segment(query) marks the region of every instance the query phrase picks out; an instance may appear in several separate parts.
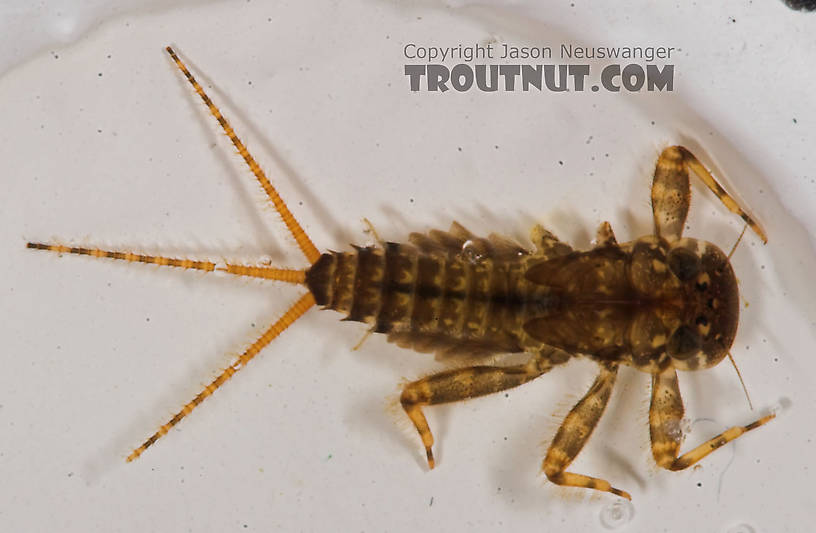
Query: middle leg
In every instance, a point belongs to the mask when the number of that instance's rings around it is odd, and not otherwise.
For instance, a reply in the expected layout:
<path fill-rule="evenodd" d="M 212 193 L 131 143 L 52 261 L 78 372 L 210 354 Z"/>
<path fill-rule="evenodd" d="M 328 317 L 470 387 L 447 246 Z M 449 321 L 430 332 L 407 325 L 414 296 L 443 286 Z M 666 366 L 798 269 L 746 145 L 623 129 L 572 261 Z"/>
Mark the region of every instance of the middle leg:
<path fill-rule="evenodd" d="M 542 469 L 549 480 L 557 485 L 588 488 L 608 492 L 631 500 L 630 494 L 612 486 L 608 481 L 584 475 L 564 471 L 577 456 L 586 443 L 601 417 L 610 397 L 617 374 L 617 364 L 601 364 L 601 371 L 598 377 L 584 397 L 575 405 L 567 416 L 556 434 L 543 462 Z"/>

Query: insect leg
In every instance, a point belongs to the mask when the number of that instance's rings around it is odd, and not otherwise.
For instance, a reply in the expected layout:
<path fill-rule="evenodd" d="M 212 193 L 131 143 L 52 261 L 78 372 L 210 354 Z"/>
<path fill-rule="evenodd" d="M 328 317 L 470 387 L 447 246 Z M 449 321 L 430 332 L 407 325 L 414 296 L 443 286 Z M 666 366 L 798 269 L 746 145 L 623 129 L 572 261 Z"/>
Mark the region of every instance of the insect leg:
<path fill-rule="evenodd" d="M 524 364 L 504 367 L 486 366 L 475 366 L 445 371 L 431 375 L 406 385 L 401 395 L 401 404 L 418 431 L 425 449 L 429 466 L 432 470 L 435 464 L 432 449 L 434 440 L 421 406 L 453 402 L 481 396 L 512 388 L 527 382 L 547 372 L 556 364 L 567 360 L 569 356 L 557 349 L 547 348 L 539 353 Z"/>
<path fill-rule="evenodd" d="M 127 457 L 128 463 L 134 460 L 178 423 L 209 396 L 249 362 L 265 347 L 285 330 L 316 303 L 311 293 L 307 293 L 288 309 L 284 315 L 273 324 L 229 366 L 197 395 L 192 401 L 187 404 L 165 424 Z"/>
<path fill-rule="evenodd" d="M 741 217 L 763 241 L 767 243 L 767 237 L 762 229 L 719 184 L 705 166 L 687 149 L 681 146 L 674 146 L 664 149 L 658 159 L 655 170 L 651 194 L 656 233 L 670 241 L 678 240 L 681 236 L 690 205 L 689 169 L 693 171 L 720 200 L 728 209 Z"/>
<path fill-rule="evenodd" d="M 550 481 L 558 485 L 588 488 L 612 493 L 630 500 L 630 494 L 614 487 L 606 480 L 564 471 L 579 454 L 600 419 L 607 404 L 617 375 L 617 364 L 603 364 L 599 375 L 587 393 L 572 409 L 560 427 L 548 450 L 542 465 L 542 470 Z"/>
<path fill-rule="evenodd" d="M 536 248 L 536 254 L 544 255 L 549 258 L 565 255 L 573 251 L 570 246 L 562 242 L 552 233 L 537 223 L 532 229 L 530 234 L 530 238 Z"/>
<path fill-rule="evenodd" d="M 615 245 L 617 244 L 617 241 L 609 221 L 603 221 L 599 226 L 596 233 L 596 247 L 601 247 Z"/>
<path fill-rule="evenodd" d="M 88 256 L 98 258 L 105 258 L 150 264 L 211 272 L 216 270 L 235 275 L 268 279 L 300 284 L 305 283 L 305 271 L 301 270 L 284 269 L 227 263 L 220 265 L 210 261 L 203 261 L 142 254 L 126 251 L 114 251 L 83 247 L 73 247 L 55 244 L 34 243 L 28 242 L 27 248 L 54 252 L 59 254 L 66 253 Z"/>
<path fill-rule="evenodd" d="M 686 166 L 696 174 L 730 211 L 740 216 L 761 239 L 763 243 L 767 243 L 767 237 L 764 231 L 757 222 L 740 207 L 732 196 L 728 194 L 716 180 L 707 168 L 688 150 L 682 147 L 678 147 L 683 154 Z"/>
<path fill-rule="evenodd" d="M 319 259 L 320 253 L 290 211 L 285 203 L 240 139 L 236 135 L 231 125 L 212 101 L 171 47 L 167 46 L 166 50 L 181 71 L 203 101 L 210 112 L 216 119 L 239 153 L 243 158 L 259 182 L 308 261 L 313 264 Z"/>
<path fill-rule="evenodd" d="M 678 145 L 664 149 L 657 160 L 651 192 L 652 207 L 656 234 L 670 241 L 680 240 L 689 209 L 691 193 L 684 153 L 688 151 Z"/>
<path fill-rule="evenodd" d="M 675 471 L 687 468 L 722 446 L 749 431 L 763 425 L 774 418 L 774 414 L 767 415 L 745 426 L 735 426 L 707 441 L 690 451 L 678 457 L 682 439 L 681 421 L 684 413 L 684 409 L 678 385 L 676 371 L 671 367 L 661 373 L 653 375 L 651 404 L 649 416 L 651 445 L 653 456 L 657 464 L 663 468 Z"/>

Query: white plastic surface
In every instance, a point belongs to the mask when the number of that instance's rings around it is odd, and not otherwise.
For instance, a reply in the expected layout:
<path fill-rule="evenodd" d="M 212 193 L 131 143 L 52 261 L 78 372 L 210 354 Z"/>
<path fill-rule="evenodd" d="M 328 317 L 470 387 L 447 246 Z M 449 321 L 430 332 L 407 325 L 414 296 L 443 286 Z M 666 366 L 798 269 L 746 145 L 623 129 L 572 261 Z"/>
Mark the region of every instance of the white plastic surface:
<path fill-rule="evenodd" d="M 0 87 L 0 218 L 0 354 L 0 529 L 11 531 L 457 531 L 805 531 L 811 524 L 816 498 L 810 479 L 816 429 L 816 291 L 813 284 L 816 189 L 815 15 L 790 11 L 782 2 L 742 2 L 732 6 L 617 1 L 614 8 L 567 2 L 388 2 L 348 0 L 341 2 L 188 2 L 167 10 L 155 2 L 61 3 L 60 15 L 5 1 Z M 399 383 L 439 368 L 432 357 L 397 348 L 376 335 L 352 352 L 365 327 L 313 310 L 137 461 L 126 465 L 124 457 L 192 397 L 303 290 L 296 287 L 25 250 L 26 240 L 99 245 L 211 258 L 268 259 L 275 265 L 306 265 L 245 167 L 162 49 L 174 45 L 220 105 L 321 250 L 371 242 L 360 219 L 366 216 L 387 241 L 458 220 L 477 234 L 504 233 L 523 241 L 534 222 L 541 222 L 566 241 L 587 248 L 599 222 L 609 220 L 621 241 L 650 232 L 649 177 L 660 148 L 681 142 L 700 155 L 758 217 L 770 237 L 766 247 L 749 232 L 733 257 L 744 303 L 734 354 L 757 410 L 751 413 L 731 366 L 680 375 L 691 430 L 685 448 L 777 406 L 779 418 L 721 449 L 685 473 L 665 472 L 654 466 L 647 441 L 648 376 L 624 368 L 605 417 L 571 471 L 600 476 L 634 495 L 631 509 L 609 495 L 555 488 L 539 474 L 541 459 L 562 417 L 588 387 L 596 369 L 580 360 L 509 393 L 426 410 L 436 437 L 437 469 L 428 473 L 418 438 L 396 405 Z M 403 71 L 405 43 L 450 46 L 492 41 L 531 45 L 677 46 L 674 93 L 411 93 Z M 741 230 L 741 223 L 696 183 L 687 235 L 709 240 L 728 250 Z"/>

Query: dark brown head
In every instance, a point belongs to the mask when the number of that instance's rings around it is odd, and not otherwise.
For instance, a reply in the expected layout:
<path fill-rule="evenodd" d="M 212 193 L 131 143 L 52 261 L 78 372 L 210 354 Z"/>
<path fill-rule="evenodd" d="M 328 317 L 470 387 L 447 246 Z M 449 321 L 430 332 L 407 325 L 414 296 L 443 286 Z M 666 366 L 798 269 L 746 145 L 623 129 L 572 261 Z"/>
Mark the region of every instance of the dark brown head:
<path fill-rule="evenodd" d="M 726 356 L 735 338 L 739 315 L 739 296 L 736 278 L 726 255 L 716 246 L 707 242 L 684 238 L 670 245 L 666 258 L 667 268 L 680 284 L 686 305 L 679 325 L 670 333 L 666 342 L 666 353 L 670 356 L 674 367 L 683 370 L 695 370 L 714 366 Z"/>

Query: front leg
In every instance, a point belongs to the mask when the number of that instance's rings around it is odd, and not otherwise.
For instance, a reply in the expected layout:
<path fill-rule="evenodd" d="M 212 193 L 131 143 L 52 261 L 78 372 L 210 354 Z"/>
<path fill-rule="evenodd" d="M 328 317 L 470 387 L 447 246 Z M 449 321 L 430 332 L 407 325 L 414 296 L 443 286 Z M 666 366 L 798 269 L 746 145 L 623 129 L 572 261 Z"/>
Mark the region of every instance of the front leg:
<path fill-rule="evenodd" d="M 774 414 L 767 415 L 745 426 L 735 426 L 705 442 L 692 450 L 678 457 L 683 437 L 681 423 L 684 413 L 684 408 L 680 393 L 675 368 L 670 367 L 663 372 L 652 376 L 652 396 L 649 417 L 652 453 L 657 464 L 663 468 L 674 471 L 686 469 L 699 461 L 715 450 L 751 430 L 763 425 L 775 417 Z"/>
<path fill-rule="evenodd" d="M 433 436 L 422 410 L 422 406 L 440 404 L 464 400 L 506 390 L 523 384 L 547 372 L 554 366 L 569 360 L 569 355 L 558 349 L 547 347 L 529 359 L 527 363 L 505 367 L 489 366 L 475 366 L 445 371 L 426 377 L 408 384 L 404 387 L 400 400 L 405 411 L 416 427 L 426 451 L 429 468 L 434 468 L 435 463 L 432 451 Z"/>
<path fill-rule="evenodd" d="M 762 229 L 737 203 L 735 199 L 726 192 L 702 163 L 687 149 L 681 146 L 672 146 L 663 150 L 659 157 L 656 165 L 651 193 L 654 220 L 656 234 L 670 241 L 680 240 L 690 204 L 689 170 L 693 171 L 730 211 L 740 216 L 765 243 L 768 239 Z"/>
<path fill-rule="evenodd" d="M 558 485 L 588 488 L 611 493 L 632 500 L 627 492 L 612 487 L 608 481 L 588 476 L 566 472 L 565 470 L 577 456 L 586 443 L 601 417 L 610 397 L 617 373 L 617 364 L 601 364 L 601 372 L 586 395 L 574 406 L 560 427 L 551 445 L 543 462 L 542 469 L 550 481 Z"/>

